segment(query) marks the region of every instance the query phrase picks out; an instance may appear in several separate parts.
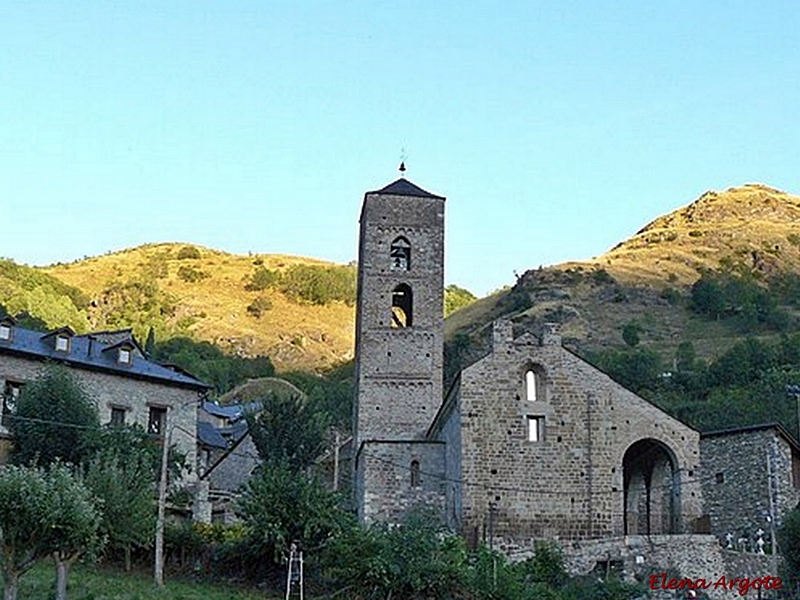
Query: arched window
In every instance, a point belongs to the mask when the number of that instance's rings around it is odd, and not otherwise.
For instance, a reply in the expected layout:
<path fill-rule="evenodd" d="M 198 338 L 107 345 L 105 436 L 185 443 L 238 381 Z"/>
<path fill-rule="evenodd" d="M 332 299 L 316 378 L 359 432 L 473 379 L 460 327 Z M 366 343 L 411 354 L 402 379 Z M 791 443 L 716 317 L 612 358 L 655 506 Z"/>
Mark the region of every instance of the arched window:
<path fill-rule="evenodd" d="M 420 464 L 418 460 L 412 460 L 410 464 L 410 484 L 412 488 L 420 487 Z"/>
<path fill-rule="evenodd" d="M 400 284 L 394 288 L 392 295 L 391 322 L 391 328 L 404 328 L 412 326 L 413 308 L 413 296 L 411 288 L 406 284 Z"/>
<path fill-rule="evenodd" d="M 526 400 L 531 401 L 537 401 L 538 397 L 537 392 L 537 375 L 531 368 L 525 374 L 525 378 Z"/>
<path fill-rule="evenodd" d="M 390 253 L 391 269 L 399 271 L 409 271 L 411 264 L 411 246 L 409 242 L 406 238 L 401 236 L 392 241 Z"/>

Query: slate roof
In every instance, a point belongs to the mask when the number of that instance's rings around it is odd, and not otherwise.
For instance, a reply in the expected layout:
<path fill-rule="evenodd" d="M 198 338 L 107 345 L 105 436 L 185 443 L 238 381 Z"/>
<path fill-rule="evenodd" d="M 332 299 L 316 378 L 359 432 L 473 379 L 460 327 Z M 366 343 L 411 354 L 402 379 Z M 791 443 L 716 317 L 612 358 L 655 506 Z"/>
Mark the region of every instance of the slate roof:
<path fill-rule="evenodd" d="M 796 451 L 800 452 L 800 444 L 794 436 L 785 428 L 780 424 L 775 421 L 770 423 L 765 423 L 734 427 L 723 429 L 704 432 L 701 433 L 701 438 L 706 438 L 747 433 L 771 429 L 776 430 Z"/>
<path fill-rule="evenodd" d="M 213 402 L 203 402 L 202 409 L 209 414 L 218 417 L 225 418 L 232 422 L 238 421 L 247 413 L 259 411 L 263 408 L 262 402 L 253 402 L 241 404 L 221 406 Z"/>
<path fill-rule="evenodd" d="M 219 430 L 210 423 L 198 421 L 197 426 L 197 436 L 198 442 L 205 446 L 213 448 L 224 449 L 228 449 L 228 442 L 221 434 Z"/>
<path fill-rule="evenodd" d="M 444 197 L 433 194 L 421 188 L 404 178 L 400 178 L 392 183 L 377 191 L 367 192 L 367 194 L 378 194 L 404 196 L 418 197 L 438 199 L 445 199 Z"/>
<path fill-rule="evenodd" d="M 121 341 L 114 344 L 107 344 L 91 335 L 72 335 L 70 328 L 60 328 L 47 333 L 38 332 L 13 325 L 13 332 L 10 340 L 0 340 L 0 354 L 9 354 L 42 361 L 52 361 L 70 365 L 74 367 L 106 372 L 125 377 L 155 381 L 166 384 L 203 391 L 210 389 L 209 385 L 187 374 L 178 372 L 146 359 L 141 356 L 136 356 L 131 364 L 118 363 L 116 352 L 106 352 L 113 347 L 121 345 Z M 53 342 L 53 336 L 60 333 L 66 334 L 71 338 L 69 352 L 57 351 Z M 138 348 L 138 344 L 131 338 L 132 347 Z"/>

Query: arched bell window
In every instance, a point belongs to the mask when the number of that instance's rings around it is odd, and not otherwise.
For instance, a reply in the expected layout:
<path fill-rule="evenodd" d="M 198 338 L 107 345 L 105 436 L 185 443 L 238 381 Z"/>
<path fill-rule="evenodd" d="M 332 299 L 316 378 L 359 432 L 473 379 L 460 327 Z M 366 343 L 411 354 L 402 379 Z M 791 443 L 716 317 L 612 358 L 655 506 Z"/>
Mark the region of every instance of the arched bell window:
<path fill-rule="evenodd" d="M 410 270 L 411 262 L 411 246 L 409 241 L 405 237 L 401 236 L 395 239 L 391 245 L 390 253 L 391 269 L 398 271 L 406 271 Z"/>
<path fill-rule="evenodd" d="M 411 288 L 406 284 L 399 284 L 392 292 L 391 327 L 396 329 L 410 327 L 412 326 L 413 318 L 413 296 Z"/>

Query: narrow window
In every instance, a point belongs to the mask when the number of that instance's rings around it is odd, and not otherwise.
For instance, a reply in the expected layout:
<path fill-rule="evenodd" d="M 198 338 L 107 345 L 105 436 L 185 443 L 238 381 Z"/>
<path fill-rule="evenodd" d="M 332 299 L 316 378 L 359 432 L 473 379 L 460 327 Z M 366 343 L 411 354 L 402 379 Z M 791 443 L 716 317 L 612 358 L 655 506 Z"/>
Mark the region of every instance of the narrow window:
<path fill-rule="evenodd" d="M 167 409 L 164 407 L 155 407 L 151 406 L 149 410 L 148 429 L 148 433 L 161 437 L 165 435 Z"/>
<path fill-rule="evenodd" d="M 392 242 L 390 252 L 391 270 L 408 271 L 411 265 L 411 247 L 409 241 L 404 237 L 398 237 Z"/>
<path fill-rule="evenodd" d="M 527 416 L 528 441 L 533 442 L 539 442 L 544 440 L 544 416 Z"/>
<path fill-rule="evenodd" d="M 792 481 L 794 489 L 800 489 L 800 457 L 793 453 L 792 458 Z"/>
<path fill-rule="evenodd" d="M 6 381 L 4 389 L 2 404 L 2 425 L 8 427 L 16 408 L 23 384 L 19 382 Z"/>
<path fill-rule="evenodd" d="M 725 482 L 725 476 L 724 472 L 719 472 L 715 474 L 715 479 L 717 484 L 721 484 Z"/>
<path fill-rule="evenodd" d="M 400 284 L 392 291 L 392 297 L 391 324 L 392 328 L 404 328 L 412 326 L 413 298 L 411 288 L 406 284 Z"/>
<path fill-rule="evenodd" d="M 111 422 L 112 427 L 121 427 L 125 425 L 126 409 L 119 407 L 111 407 Z"/>
<path fill-rule="evenodd" d="M 410 473 L 411 487 L 413 488 L 420 487 L 420 465 L 418 460 L 412 460 L 410 466 Z"/>
<path fill-rule="evenodd" d="M 11 334 L 12 330 L 10 325 L 7 323 L 0 323 L 0 340 L 7 341 L 11 339 Z"/>
<path fill-rule="evenodd" d="M 528 370 L 525 375 L 526 395 L 526 399 L 529 401 L 537 401 L 537 378 L 536 373 L 532 370 Z"/>

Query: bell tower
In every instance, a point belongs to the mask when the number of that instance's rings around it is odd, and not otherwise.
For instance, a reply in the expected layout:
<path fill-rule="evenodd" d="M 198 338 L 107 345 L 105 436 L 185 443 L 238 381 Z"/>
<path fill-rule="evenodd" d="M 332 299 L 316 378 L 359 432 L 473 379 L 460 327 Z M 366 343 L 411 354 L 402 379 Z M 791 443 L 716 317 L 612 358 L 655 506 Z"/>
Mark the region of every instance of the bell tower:
<path fill-rule="evenodd" d="M 393 442 L 422 442 L 442 400 L 443 370 L 443 344 L 444 198 L 428 192 L 402 177 L 382 189 L 365 193 L 360 220 L 356 333 L 356 396 L 354 408 L 354 450 L 362 455 L 367 445 L 381 444 L 382 452 L 390 451 Z M 356 459 L 356 499 L 360 516 L 364 516 L 365 472 L 368 461 Z"/>

